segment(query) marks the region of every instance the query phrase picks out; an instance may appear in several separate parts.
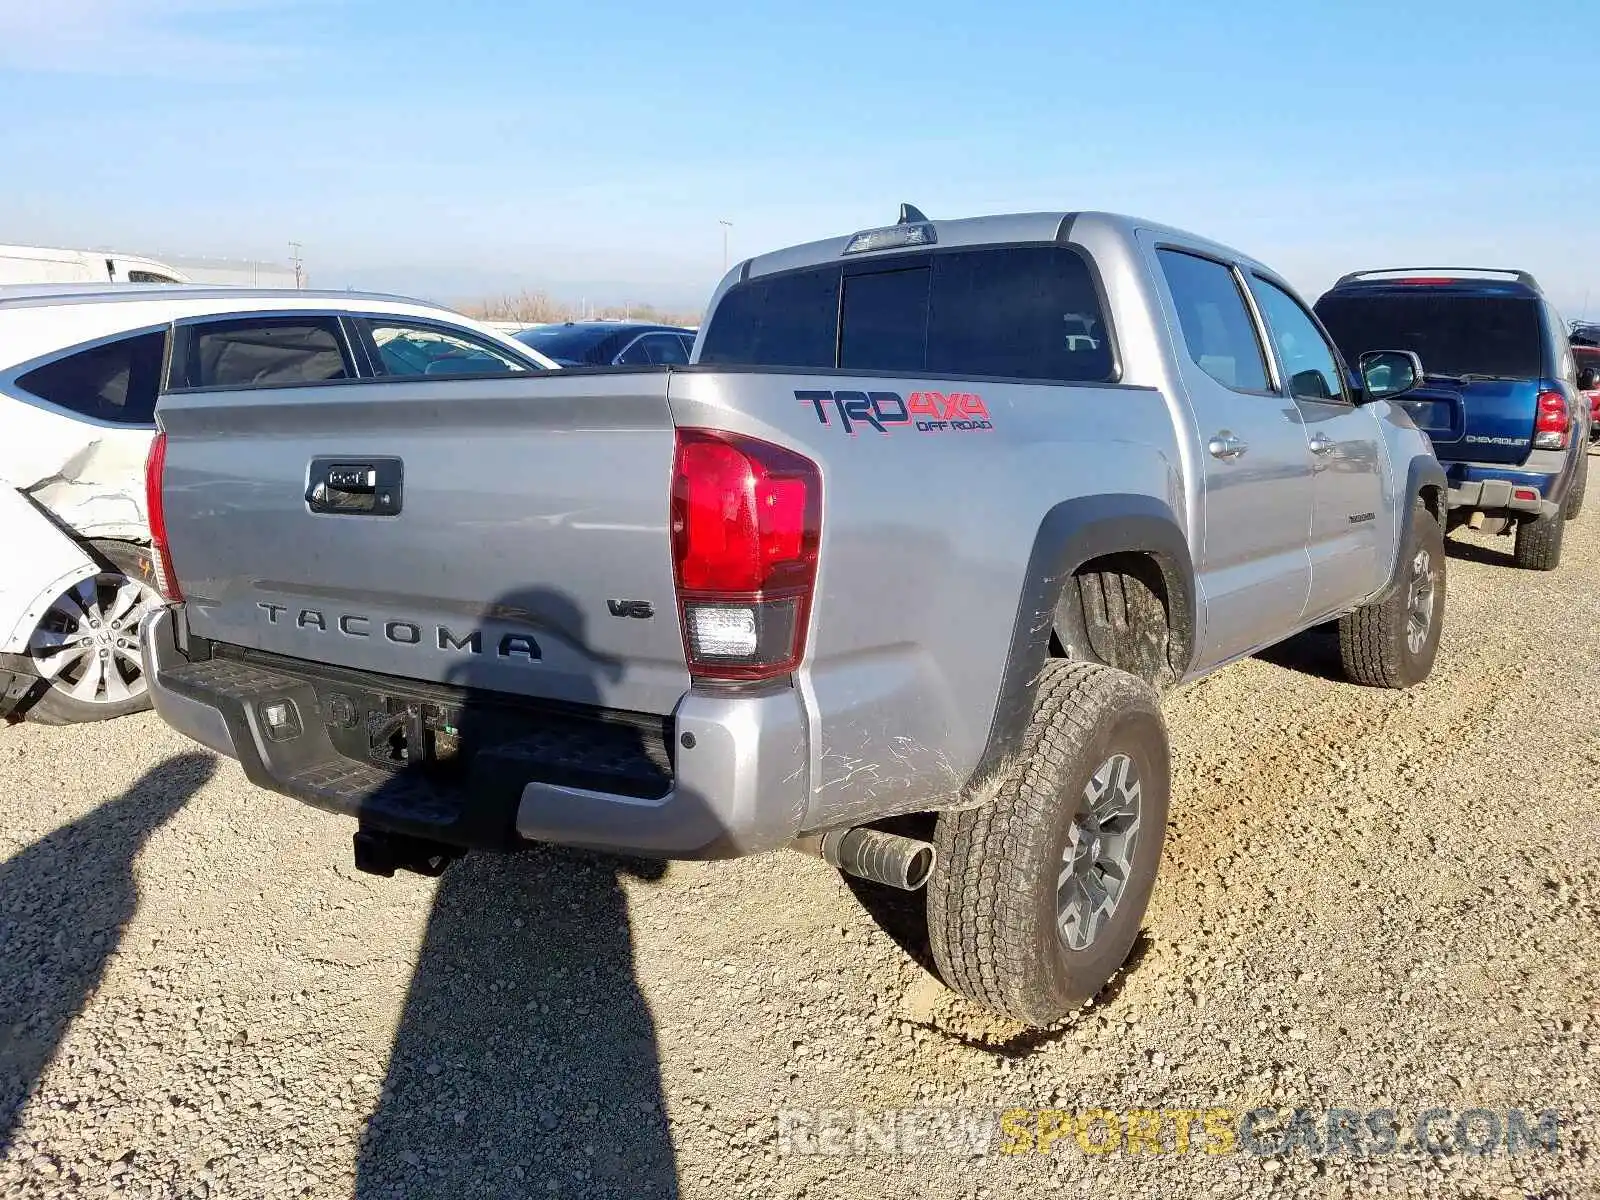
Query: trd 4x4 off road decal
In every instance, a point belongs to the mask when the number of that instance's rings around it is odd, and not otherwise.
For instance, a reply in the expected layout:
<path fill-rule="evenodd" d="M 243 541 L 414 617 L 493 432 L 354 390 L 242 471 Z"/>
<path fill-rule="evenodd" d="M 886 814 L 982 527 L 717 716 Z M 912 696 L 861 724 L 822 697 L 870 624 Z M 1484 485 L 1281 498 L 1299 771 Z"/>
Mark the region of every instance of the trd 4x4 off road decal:
<path fill-rule="evenodd" d="M 867 425 L 881 433 L 888 433 L 898 426 L 910 426 L 923 433 L 963 432 L 993 430 L 984 401 L 976 393 L 924 391 L 912 392 L 905 400 L 897 393 L 885 391 L 856 391 L 796 390 L 795 395 L 798 400 L 812 405 L 820 423 L 826 425 L 836 424 L 853 437 L 858 425 Z"/>

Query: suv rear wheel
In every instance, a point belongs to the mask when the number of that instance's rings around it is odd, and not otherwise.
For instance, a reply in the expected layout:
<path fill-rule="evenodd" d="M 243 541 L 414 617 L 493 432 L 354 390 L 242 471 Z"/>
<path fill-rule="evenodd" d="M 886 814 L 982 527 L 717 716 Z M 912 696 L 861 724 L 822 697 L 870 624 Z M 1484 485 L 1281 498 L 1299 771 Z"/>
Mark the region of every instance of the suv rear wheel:
<path fill-rule="evenodd" d="M 1580 513 L 1583 507 L 1589 470 L 1589 455 L 1585 452 L 1580 458 L 1576 477 L 1568 491 L 1563 510 L 1564 517 L 1568 520 L 1576 518 Z"/>
<path fill-rule="evenodd" d="M 1404 689 L 1428 677 L 1436 658 L 1445 607 L 1445 558 L 1443 529 L 1419 498 L 1412 507 L 1409 526 L 1401 545 L 1401 578 L 1382 598 L 1338 620 L 1341 660 L 1348 679 L 1369 686 Z"/>
<path fill-rule="evenodd" d="M 929 934 L 935 961 L 946 984 L 990 1008 L 1033 1026 L 1049 1025 L 1094 996 L 1124 962 L 1136 940 L 1156 876 L 1166 824 L 1170 783 L 1169 747 L 1155 689 L 1130 674 L 1097 664 L 1052 659 L 1046 663 L 1022 754 L 1000 779 L 994 798 L 978 809 L 940 814 L 934 840 L 939 854 L 928 887 Z"/>
<path fill-rule="evenodd" d="M 1516 528 L 1513 554 L 1514 564 L 1520 568 L 1546 571 L 1555 569 L 1560 563 L 1566 517 L 1560 512 L 1521 521 Z"/>

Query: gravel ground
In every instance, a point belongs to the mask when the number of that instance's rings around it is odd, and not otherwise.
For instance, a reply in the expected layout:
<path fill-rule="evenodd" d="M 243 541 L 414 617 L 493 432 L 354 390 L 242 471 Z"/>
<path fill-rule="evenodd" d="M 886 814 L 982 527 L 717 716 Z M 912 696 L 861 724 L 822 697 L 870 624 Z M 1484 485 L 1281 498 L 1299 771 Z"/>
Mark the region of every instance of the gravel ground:
<path fill-rule="evenodd" d="M 0 1196 L 877 1196 L 892 1188 L 926 1196 L 1287 1194 L 1574 1198 L 1600 1195 L 1595 1105 L 1600 1066 L 1600 829 L 1595 709 L 1600 700 L 1600 516 L 1570 527 L 1564 567 L 1549 576 L 1510 569 L 1509 542 L 1466 537 L 1451 544 L 1449 618 L 1435 676 L 1409 694 L 1380 693 L 1337 682 L 1331 647 L 1317 637 L 1228 669 L 1169 700 L 1177 785 L 1163 871 L 1133 964 L 1095 1005 L 1046 1035 L 1001 1025 L 948 994 L 917 965 L 913 904 L 850 888 L 819 862 L 789 854 L 663 869 L 553 851 L 464 860 L 439 880 L 359 876 L 350 865 L 348 824 L 249 786 L 235 764 L 197 751 L 148 715 L 84 729 L 0 729 Z M 1306 1139 L 1268 1153 L 1186 1151 L 1093 1153 L 1068 1134 L 1047 1154 L 1005 1155 L 985 1124 L 1003 1109 L 1246 1110 L 1304 1108 L 1325 1132 L 1327 1108 L 1395 1109 L 1403 1135 L 1393 1154 L 1313 1154 Z M 1428 1108 L 1509 1110 L 1559 1113 L 1559 1150 L 1423 1153 L 1404 1131 Z M 977 1156 L 912 1134 L 952 1115 L 975 1120 Z"/>

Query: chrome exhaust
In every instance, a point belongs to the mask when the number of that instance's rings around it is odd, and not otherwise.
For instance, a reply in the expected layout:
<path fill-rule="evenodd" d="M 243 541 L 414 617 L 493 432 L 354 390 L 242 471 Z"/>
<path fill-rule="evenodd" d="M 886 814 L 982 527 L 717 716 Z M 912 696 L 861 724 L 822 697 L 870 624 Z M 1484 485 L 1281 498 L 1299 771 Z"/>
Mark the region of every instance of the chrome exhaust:
<path fill-rule="evenodd" d="M 845 873 L 862 879 L 908 891 L 920 889 L 927 881 L 935 864 L 936 852 L 932 843 L 864 827 L 854 827 L 798 838 L 791 844 L 791 848 L 820 858 Z"/>

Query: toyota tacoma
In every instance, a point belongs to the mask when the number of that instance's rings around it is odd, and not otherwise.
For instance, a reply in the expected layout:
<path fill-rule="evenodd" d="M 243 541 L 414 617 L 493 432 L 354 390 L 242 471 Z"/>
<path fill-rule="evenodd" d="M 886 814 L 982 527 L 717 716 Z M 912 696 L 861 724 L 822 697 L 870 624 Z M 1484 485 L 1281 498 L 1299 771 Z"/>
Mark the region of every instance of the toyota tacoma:
<path fill-rule="evenodd" d="M 355 820 L 355 858 L 364 870 L 437 872 L 462 851 L 551 842 L 672 859 L 806 848 L 854 876 L 926 892 L 930 948 L 951 987 L 1024 1023 L 1047 1024 L 1094 995 L 1130 952 L 1152 890 L 1169 811 L 1169 756 L 1160 693 L 1313 626 L 1336 621 L 1344 669 L 1360 684 L 1404 688 L 1429 674 L 1444 617 L 1446 479 L 1425 438 L 1393 398 L 1423 374 L 1414 353 L 1373 351 L 1353 375 L 1310 309 L 1265 265 L 1193 234 L 1090 211 L 931 221 L 907 205 L 894 225 L 767 254 L 736 265 L 713 296 L 689 366 L 246 386 L 172 374 L 159 402 L 147 493 L 163 605 L 144 623 L 146 668 L 157 711 L 181 732 L 240 762 L 254 783 Z M 202 317 L 174 331 L 174 364 L 206 329 Z"/>

